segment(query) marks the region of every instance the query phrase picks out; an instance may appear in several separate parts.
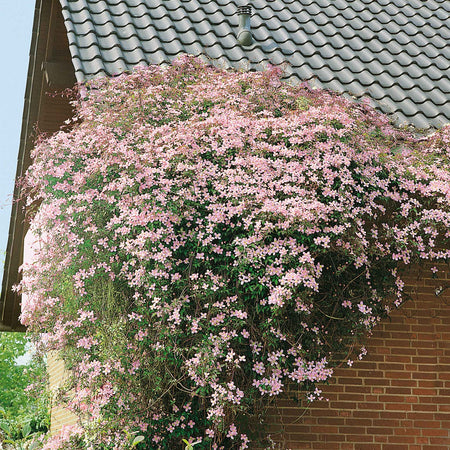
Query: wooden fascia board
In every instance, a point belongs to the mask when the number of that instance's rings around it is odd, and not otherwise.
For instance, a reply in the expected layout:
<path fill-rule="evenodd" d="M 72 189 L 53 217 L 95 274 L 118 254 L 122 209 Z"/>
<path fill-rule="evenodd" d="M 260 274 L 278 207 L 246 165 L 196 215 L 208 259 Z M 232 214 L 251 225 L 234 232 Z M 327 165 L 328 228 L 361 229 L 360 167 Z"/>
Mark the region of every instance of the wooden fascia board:
<path fill-rule="evenodd" d="M 57 88 L 60 87 L 73 86 L 76 82 L 73 65 L 69 62 L 47 61 L 42 63 L 42 69 L 48 86 Z"/>
<path fill-rule="evenodd" d="M 30 152 L 33 146 L 34 128 L 38 118 L 43 90 L 43 75 L 41 67 L 46 54 L 48 35 L 48 24 L 43 19 L 51 17 L 52 0 L 37 0 L 36 3 L 31 44 L 22 123 L 16 174 L 16 184 L 14 191 L 9 233 L 6 254 L 0 298 L 0 331 L 22 331 L 26 329 L 19 323 L 20 309 L 20 295 L 12 291 L 12 287 L 20 281 L 19 268 L 22 263 L 24 239 L 26 230 L 24 204 L 20 199 L 21 193 L 21 188 L 17 181 L 21 179 L 30 163 Z"/>

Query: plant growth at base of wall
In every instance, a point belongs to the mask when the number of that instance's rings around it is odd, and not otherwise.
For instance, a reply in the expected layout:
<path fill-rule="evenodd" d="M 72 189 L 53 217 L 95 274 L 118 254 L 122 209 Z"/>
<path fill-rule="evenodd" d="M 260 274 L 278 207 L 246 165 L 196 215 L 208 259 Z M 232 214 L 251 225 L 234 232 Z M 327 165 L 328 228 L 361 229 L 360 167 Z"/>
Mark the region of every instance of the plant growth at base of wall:
<path fill-rule="evenodd" d="M 50 441 L 45 448 L 130 448 L 128 436 L 142 435 L 145 439 L 137 448 L 174 449 L 196 442 L 194 449 L 248 448 L 250 440 L 260 440 L 265 407 L 292 382 L 305 390 L 310 401 L 321 397 L 320 384 L 331 378 L 334 366 L 358 354 L 363 336 L 404 299 L 401 267 L 420 261 L 448 261 L 450 212 L 449 127 L 420 140 L 390 126 L 387 118 L 363 104 L 357 104 L 328 92 L 284 84 L 276 67 L 262 73 L 236 73 L 207 67 L 197 60 L 186 56 L 167 68 L 153 66 L 111 79 L 96 80 L 83 89 L 72 128 L 40 141 L 34 151 L 34 162 L 26 177 L 30 203 L 41 202 L 30 224 L 37 241 L 35 263 L 25 267 L 21 289 L 24 294 L 23 320 L 43 350 L 57 349 L 74 375 L 59 398 L 80 416 L 80 428 Z"/>
<path fill-rule="evenodd" d="M 48 400 L 46 392 L 41 389 L 43 381 L 46 377 L 46 367 L 44 361 L 32 357 L 32 349 L 29 342 L 23 333 L 0 332 L 0 339 L 0 448 L 11 449 L 27 448 L 31 441 L 48 430 L 49 421 Z M 39 394 L 35 393 L 34 386 L 39 387 Z"/>

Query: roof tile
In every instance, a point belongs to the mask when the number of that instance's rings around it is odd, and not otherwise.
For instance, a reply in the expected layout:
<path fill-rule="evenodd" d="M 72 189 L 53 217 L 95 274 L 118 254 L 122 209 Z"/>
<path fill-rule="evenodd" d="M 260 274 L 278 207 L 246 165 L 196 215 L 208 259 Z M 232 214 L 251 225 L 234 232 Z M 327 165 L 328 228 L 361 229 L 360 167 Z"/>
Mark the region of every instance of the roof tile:
<path fill-rule="evenodd" d="M 61 0 L 77 80 L 82 81 L 101 75 L 114 75 L 142 63 L 151 64 L 168 63 L 181 53 L 200 55 L 221 67 L 261 69 L 269 62 L 276 64 L 286 63 L 286 71 L 291 81 L 307 79 L 314 85 L 358 96 L 371 95 L 380 109 L 395 116 L 400 123 L 411 123 L 422 128 L 439 126 L 450 121 L 449 101 L 450 37 L 449 18 L 450 4 L 448 0 L 346 0 L 253 0 L 252 26 L 255 44 L 247 48 L 240 46 L 236 38 L 238 23 L 237 10 L 238 0 L 167 0 L 160 2 L 149 0 Z"/>

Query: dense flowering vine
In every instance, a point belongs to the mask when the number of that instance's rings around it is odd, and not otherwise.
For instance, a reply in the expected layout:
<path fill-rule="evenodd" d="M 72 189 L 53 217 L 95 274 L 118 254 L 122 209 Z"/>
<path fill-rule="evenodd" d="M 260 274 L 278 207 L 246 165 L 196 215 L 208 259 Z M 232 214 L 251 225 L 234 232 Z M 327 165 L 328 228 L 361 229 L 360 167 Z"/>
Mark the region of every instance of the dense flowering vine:
<path fill-rule="evenodd" d="M 220 71 L 186 56 L 167 68 L 153 66 L 111 79 L 96 80 L 83 87 L 72 127 L 39 142 L 34 151 L 34 162 L 26 177 L 30 205 L 40 203 L 30 224 L 36 238 L 36 263 L 25 267 L 21 288 L 24 294 L 22 321 L 31 329 L 43 350 L 58 350 L 73 374 L 60 399 L 80 416 L 80 429 L 49 442 L 46 448 L 130 448 L 130 437 L 137 433 L 146 439 L 139 446 L 148 449 L 181 449 L 183 438 L 200 449 L 248 448 L 250 440 L 259 438 L 261 410 L 293 383 L 300 387 L 311 401 L 321 396 L 320 385 L 332 376 L 333 368 L 359 351 L 361 339 L 379 320 L 403 302 L 402 267 L 421 261 L 448 261 L 450 212 L 449 127 L 421 140 L 391 126 L 386 118 L 363 103 L 359 105 L 329 92 L 284 84 L 276 67 L 260 74 Z"/>

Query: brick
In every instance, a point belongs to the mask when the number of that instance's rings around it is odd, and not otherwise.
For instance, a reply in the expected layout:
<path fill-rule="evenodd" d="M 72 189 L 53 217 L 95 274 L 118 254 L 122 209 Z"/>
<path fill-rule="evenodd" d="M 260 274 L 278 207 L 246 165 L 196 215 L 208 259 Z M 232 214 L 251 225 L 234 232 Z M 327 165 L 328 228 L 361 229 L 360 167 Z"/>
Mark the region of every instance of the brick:
<path fill-rule="evenodd" d="M 435 371 L 424 371 L 414 372 L 411 374 L 413 379 L 419 380 L 426 379 L 430 380 L 431 379 L 435 379 L 436 377 L 436 369 L 435 367 Z"/>
<path fill-rule="evenodd" d="M 440 446 L 430 445 L 426 445 L 417 450 L 448 450 L 448 446 Z"/>
<path fill-rule="evenodd" d="M 406 428 L 414 427 L 413 426 L 413 421 L 408 419 L 406 420 L 400 420 L 400 426 Z M 407 417 L 409 418 L 409 413 L 407 413 Z"/>
<path fill-rule="evenodd" d="M 417 386 L 418 382 L 418 381 L 414 379 L 408 380 L 410 379 L 397 379 L 393 380 L 390 380 L 390 384 L 391 386 L 408 387 L 413 387 Z"/>
<path fill-rule="evenodd" d="M 376 352 L 379 354 L 387 354 L 391 353 L 391 349 L 388 347 L 377 347 Z"/>
<path fill-rule="evenodd" d="M 385 359 L 385 360 L 387 363 L 392 362 L 407 363 L 411 361 L 411 357 L 407 356 L 395 355 L 387 355 Z"/>
<path fill-rule="evenodd" d="M 446 373 L 447 372 L 441 372 L 437 374 L 437 377 L 441 380 L 450 380 L 450 372 Z"/>
<path fill-rule="evenodd" d="M 421 430 L 420 429 L 401 427 L 394 429 L 394 434 L 400 436 L 420 436 L 421 432 Z"/>
<path fill-rule="evenodd" d="M 400 422 L 399 420 L 391 419 L 375 419 L 377 420 L 373 420 L 373 426 L 380 427 L 390 427 L 394 428 L 399 426 Z"/>
<path fill-rule="evenodd" d="M 322 434 L 326 433 L 333 434 L 338 434 L 338 430 L 341 428 L 337 426 L 327 425 L 317 425 L 311 427 L 311 432 L 314 433 Z"/>
<path fill-rule="evenodd" d="M 364 427 L 371 426 L 373 422 L 373 420 L 369 418 L 358 418 L 353 416 L 345 419 L 345 425 L 350 426 L 355 426 Z"/>
<path fill-rule="evenodd" d="M 338 380 L 339 383 L 345 385 L 362 385 L 363 383 L 362 379 L 359 378 L 355 376 L 355 377 L 350 378 L 344 377 L 339 377 Z"/>
<path fill-rule="evenodd" d="M 414 422 L 414 426 L 418 428 L 441 428 L 441 423 L 440 421 L 436 421 L 428 420 L 429 421 L 423 420 L 417 420 L 415 421 Z"/>
<path fill-rule="evenodd" d="M 391 371 L 396 370 L 400 371 L 404 370 L 405 365 L 404 361 L 403 363 L 396 363 L 390 362 L 388 363 L 380 363 L 378 364 L 378 368 L 382 371 Z M 406 363 L 410 362 L 411 361 L 406 361 Z"/>
<path fill-rule="evenodd" d="M 339 400 L 344 401 L 356 402 L 363 401 L 365 400 L 365 396 L 364 394 L 352 393 L 344 393 L 346 394 L 342 394 L 339 396 Z"/>
<path fill-rule="evenodd" d="M 397 436 L 393 435 L 395 436 L 389 436 L 389 442 L 390 444 L 394 444 L 398 443 L 405 444 L 409 443 L 410 444 L 415 444 L 416 442 L 416 436 Z M 408 449 L 410 448 L 412 447 L 408 447 Z"/>
<path fill-rule="evenodd" d="M 415 388 L 412 390 L 414 395 L 425 396 L 437 395 L 437 389 L 425 388 Z"/>
<path fill-rule="evenodd" d="M 387 446 L 383 446 L 383 449 L 390 450 L 413 450 L 413 447 L 403 444 L 393 444 L 389 443 Z M 416 450 L 415 448 L 414 450 Z M 419 448 L 418 450 L 420 450 Z"/>
<path fill-rule="evenodd" d="M 432 437 L 428 440 L 430 440 L 430 444 L 434 445 L 438 445 L 440 444 L 447 445 L 449 448 L 450 446 L 450 439 L 445 437 L 443 438 Z"/>
<path fill-rule="evenodd" d="M 381 413 L 377 411 L 371 411 L 365 410 L 359 409 L 361 410 L 357 410 L 352 413 L 352 418 L 356 418 L 360 417 L 365 418 L 379 418 Z"/>
<path fill-rule="evenodd" d="M 341 434 L 328 434 L 324 435 L 320 435 L 320 438 L 324 441 L 328 443 L 333 442 L 344 442 L 345 440 L 345 435 Z"/>
<path fill-rule="evenodd" d="M 373 436 L 371 436 L 363 434 L 359 434 L 353 435 L 349 434 L 346 436 L 346 440 L 350 442 L 354 442 L 358 443 L 358 447 L 359 447 L 359 443 L 362 443 L 373 442 Z"/>
<path fill-rule="evenodd" d="M 303 433 L 300 435 L 294 435 L 290 436 L 288 435 L 288 445 L 290 445 L 291 446 L 287 448 L 293 448 L 291 447 L 298 448 L 298 449 L 305 448 L 310 448 L 308 447 L 303 447 L 304 443 L 309 443 L 317 441 L 317 435 L 307 434 L 303 434 Z M 289 442 L 290 440 L 291 441 L 294 440 L 294 442 L 290 443 Z M 298 446 L 301 442 L 301 447 Z M 294 445 L 297 445 L 297 447 L 294 447 Z"/>
<path fill-rule="evenodd" d="M 338 385 L 334 384 L 336 385 L 330 385 L 324 386 L 324 390 L 326 390 L 328 396 L 332 393 L 336 393 L 343 392 L 344 388 L 342 385 Z"/>
<path fill-rule="evenodd" d="M 314 408 L 309 409 L 307 413 L 308 414 L 312 416 L 327 417 L 332 417 L 340 415 L 338 410 L 331 409 L 323 410 Z"/>
<path fill-rule="evenodd" d="M 378 402 L 371 402 L 369 403 L 365 402 L 361 402 L 363 403 L 358 403 L 358 407 L 359 409 L 376 410 L 382 410 L 384 409 L 384 405 L 382 403 Z"/>
<path fill-rule="evenodd" d="M 423 436 L 448 436 L 449 432 L 448 430 L 440 429 L 422 429 L 421 432 Z"/>
<path fill-rule="evenodd" d="M 418 380 L 418 387 L 423 388 L 432 388 L 436 387 L 437 388 L 442 387 L 444 386 L 444 382 L 439 380 L 433 379 L 429 380 Z"/>
<path fill-rule="evenodd" d="M 341 444 L 331 443 L 326 443 L 328 444 L 320 443 L 313 443 L 311 448 L 315 449 L 316 450 L 321 450 L 330 448 L 332 450 L 340 450 L 343 448 L 339 445 Z M 290 445 L 287 447 L 283 447 L 283 449 L 286 448 L 290 448 L 288 449 L 294 448 Z"/>
<path fill-rule="evenodd" d="M 366 433 L 366 427 L 350 426 L 340 426 L 339 429 L 339 433 L 344 435 L 348 435 L 352 434 L 357 435 L 365 435 Z"/>
<path fill-rule="evenodd" d="M 434 375 L 437 371 L 447 372 L 450 370 L 450 365 L 440 365 L 442 364 L 434 365 L 425 365 L 421 364 L 423 365 L 418 365 L 418 370 L 422 372 L 433 372 Z"/>
<path fill-rule="evenodd" d="M 382 450 L 382 448 L 381 444 L 369 444 L 359 443 L 357 448 L 360 450 Z"/>
<path fill-rule="evenodd" d="M 367 428 L 367 434 L 379 435 L 377 434 L 384 435 L 389 435 L 393 434 L 393 428 L 391 427 L 380 427 L 382 428 L 376 427 L 371 427 Z"/>
<path fill-rule="evenodd" d="M 368 370 L 358 370 L 357 375 L 358 377 L 363 378 L 383 378 L 385 375 L 386 374 L 382 371 Z"/>
<path fill-rule="evenodd" d="M 362 380 L 361 380 L 364 385 L 369 386 L 385 386 L 389 385 L 389 379 L 388 379 L 384 377 L 382 378 L 376 379 L 378 378 L 365 378 Z"/>
<path fill-rule="evenodd" d="M 374 387 L 373 389 L 372 387 L 372 392 L 375 394 L 382 394 L 387 390 L 384 388 L 378 387 Z"/>
<path fill-rule="evenodd" d="M 411 406 L 410 404 L 386 403 L 385 405 L 385 409 L 388 410 L 400 410 L 407 411 L 411 410 Z"/>
<path fill-rule="evenodd" d="M 411 377 L 411 372 L 405 371 L 387 371 L 385 372 L 385 376 L 386 378 L 399 379 L 410 379 Z"/>
<path fill-rule="evenodd" d="M 411 358 L 411 362 L 421 364 L 431 364 L 435 366 L 436 366 L 438 357 L 434 356 L 418 355 L 420 356 L 414 356 Z"/>
<path fill-rule="evenodd" d="M 384 403 L 387 402 L 394 403 L 392 402 L 399 403 L 403 403 L 405 400 L 405 396 L 395 395 L 380 395 L 379 397 L 379 401 Z"/>
<path fill-rule="evenodd" d="M 412 355 L 417 355 L 417 349 L 413 348 L 408 348 L 404 347 L 404 348 L 395 347 L 391 347 L 389 353 L 391 353 L 394 355 L 409 355 L 414 356 Z"/>
<path fill-rule="evenodd" d="M 369 392 L 369 388 L 367 386 L 357 385 L 359 386 L 353 385 L 344 385 L 344 392 L 349 393 L 365 393 Z"/>
<path fill-rule="evenodd" d="M 355 362 L 355 367 L 367 370 L 376 370 L 378 365 L 376 362 L 373 362 L 366 359 L 361 360 L 363 361 L 359 361 Z"/>
<path fill-rule="evenodd" d="M 356 408 L 356 402 L 330 402 L 330 407 L 334 409 L 343 410 L 352 410 Z"/>
<path fill-rule="evenodd" d="M 407 414 L 406 412 L 394 411 L 383 411 L 382 413 L 382 417 L 385 418 L 389 418 L 394 419 L 403 420 L 407 418 Z"/>
<path fill-rule="evenodd" d="M 412 409 L 415 411 L 436 411 L 437 409 L 437 405 L 433 403 L 427 404 L 423 403 L 423 397 L 418 404 L 414 404 L 412 405 Z"/>

